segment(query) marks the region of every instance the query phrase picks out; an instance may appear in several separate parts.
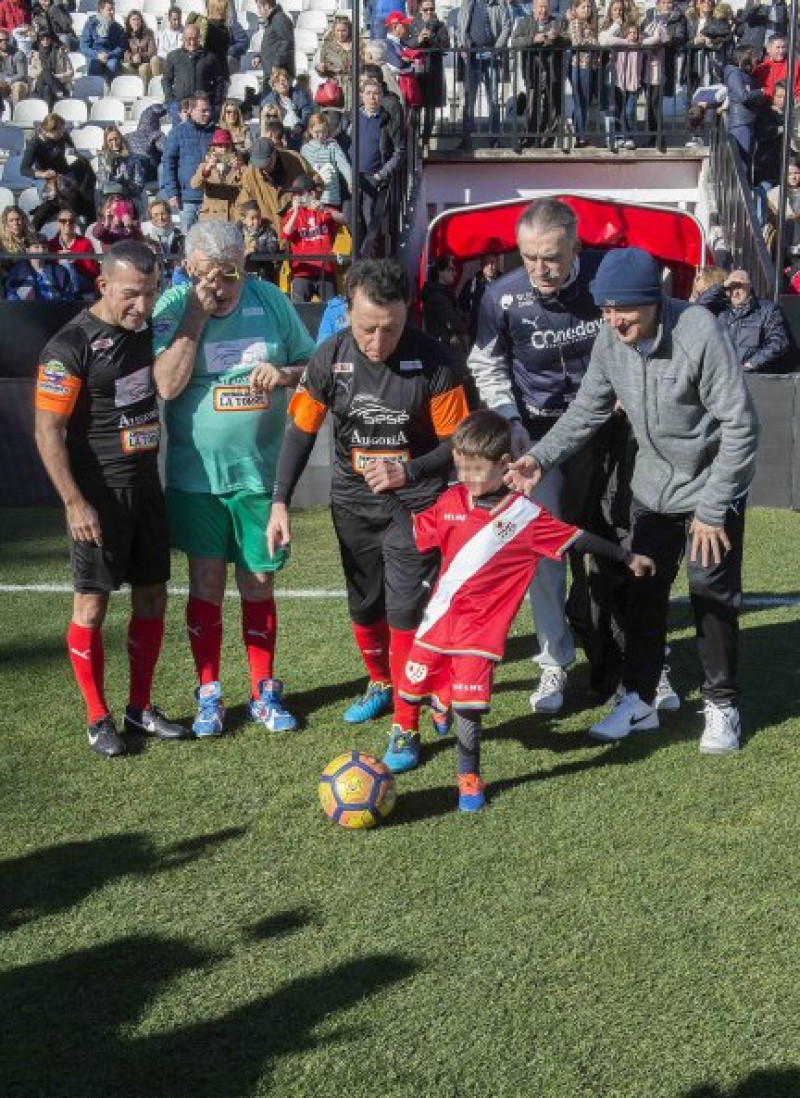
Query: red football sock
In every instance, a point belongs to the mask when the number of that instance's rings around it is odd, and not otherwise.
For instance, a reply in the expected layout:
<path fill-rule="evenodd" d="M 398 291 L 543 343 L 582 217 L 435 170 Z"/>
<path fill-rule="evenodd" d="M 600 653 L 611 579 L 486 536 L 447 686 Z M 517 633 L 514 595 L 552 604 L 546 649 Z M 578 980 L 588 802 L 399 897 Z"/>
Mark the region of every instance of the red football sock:
<path fill-rule="evenodd" d="M 417 731 L 419 726 L 419 706 L 411 704 L 400 697 L 398 688 L 401 681 L 403 672 L 415 635 L 415 630 L 406 630 L 390 629 L 391 638 L 390 657 L 391 673 L 393 688 L 393 712 L 392 723 L 400 725 L 404 731 Z"/>
<path fill-rule="evenodd" d="M 86 627 L 71 621 L 67 635 L 67 645 L 74 673 L 86 707 L 88 724 L 92 724 L 109 713 L 104 694 L 104 651 L 102 629 Z"/>
<path fill-rule="evenodd" d="M 200 685 L 219 681 L 222 640 L 222 607 L 205 600 L 190 596 L 187 602 L 186 619 L 190 642 Z"/>
<path fill-rule="evenodd" d="M 129 705 L 137 709 L 146 709 L 151 703 L 151 689 L 156 665 L 160 654 L 164 632 L 164 619 L 146 619 L 133 616 L 129 622 L 127 647 L 129 659 L 130 682 Z"/>
<path fill-rule="evenodd" d="M 242 599 L 242 631 L 250 668 L 252 697 L 258 697 L 259 685 L 262 680 L 272 678 L 277 627 L 277 617 L 275 599 L 271 598 L 263 601 L 251 601 Z"/>
<path fill-rule="evenodd" d="M 389 628 L 384 618 L 369 625 L 362 625 L 351 623 L 355 640 L 370 678 L 372 682 L 389 682 L 391 675 L 389 657 Z"/>

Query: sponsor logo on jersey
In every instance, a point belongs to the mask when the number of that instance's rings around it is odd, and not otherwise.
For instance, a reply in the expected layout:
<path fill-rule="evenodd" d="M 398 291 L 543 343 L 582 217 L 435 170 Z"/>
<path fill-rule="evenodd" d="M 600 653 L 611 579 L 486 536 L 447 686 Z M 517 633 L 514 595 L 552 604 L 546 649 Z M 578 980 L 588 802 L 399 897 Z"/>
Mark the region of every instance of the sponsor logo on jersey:
<path fill-rule="evenodd" d="M 271 406 L 267 392 L 251 390 L 248 385 L 220 385 L 213 388 L 213 406 L 215 412 L 248 412 L 266 410 Z"/>
<path fill-rule="evenodd" d="M 337 362 L 332 365 L 332 372 L 335 375 L 350 374 L 354 373 L 354 363 L 350 362 Z"/>
<path fill-rule="evenodd" d="M 115 384 L 115 407 L 122 407 L 133 404 L 152 396 L 154 392 L 151 367 L 147 365 L 125 376 L 118 378 Z"/>
<path fill-rule="evenodd" d="M 40 365 L 38 373 L 37 388 L 39 392 L 55 396 L 66 396 L 70 389 L 70 381 L 72 376 L 63 364 L 56 360 L 50 360 Z"/>
<path fill-rule="evenodd" d="M 120 414 L 119 425 L 120 428 L 131 427 L 139 427 L 145 424 L 150 424 L 159 419 L 158 408 L 152 408 L 140 414 L 131 416 L 124 413 Z"/>
<path fill-rule="evenodd" d="M 160 424 L 155 424 L 151 426 L 134 428 L 124 428 L 121 433 L 122 451 L 127 454 L 158 450 L 160 438 Z"/>
<path fill-rule="evenodd" d="M 385 450 L 375 450 L 353 449 L 351 453 L 352 467 L 355 472 L 362 475 L 370 461 L 376 460 L 400 464 L 406 464 L 410 459 L 410 452 L 406 450 L 391 451 Z"/>
<path fill-rule="evenodd" d="M 395 448 L 404 447 L 408 442 L 407 436 L 402 430 L 390 435 L 382 435 L 378 436 L 373 434 L 362 435 L 357 429 L 353 429 L 351 440 L 351 445 L 360 446 L 375 446 L 391 448 Z"/>
<path fill-rule="evenodd" d="M 266 340 L 251 337 L 240 339 L 225 340 L 206 343 L 204 349 L 206 370 L 210 374 L 219 374 L 227 370 L 253 368 L 260 362 L 275 361 L 269 354 Z M 277 349 L 273 343 L 273 350 Z"/>
<path fill-rule="evenodd" d="M 246 317 L 251 316 L 263 316 L 264 312 L 263 308 L 257 307 L 247 307 L 242 310 L 242 315 Z"/>
<path fill-rule="evenodd" d="M 173 322 L 170 318 L 166 317 L 153 321 L 153 329 L 154 333 L 159 335 L 169 331 L 173 324 Z"/>
<path fill-rule="evenodd" d="M 410 418 L 408 411 L 386 408 L 377 398 L 367 395 L 358 395 L 353 400 L 351 411 L 353 417 L 361 420 L 368 425 L 389 424 L 405 424 Z"/>
<path fill-rule="evenodd" d="M 427 677 L 428 669 L 425 665 L 412 661 L 408 661 L 405 666 L 405 674 L 409 681 L 415 684 L 421 683 Z"/>
<path fill-rule="evenodd" d="M 461 683 L 455 682 L 453 685 L 453 690 L 457 690 L 463 693 L 470 692 L 481 692 L 485 691 L 485 684 L 477 684 Z"/>
<path fill-rule="evenodd" d="M 455 522 L 462 522 L 466 521 L 466 515 L 457 513 L 445 513 L 443 517 L 444 521 Z"/>
<path fill-rule="evenodd" d="M 511 539 L 517 531 L 517 525 L 512 522 L 506 521 L 499 517 L 493 524 L 493 530 L 497 538 L 502 541 L 506 541 Z"/>
<path fill-rule="evenodd" d="M 400 360 L 399 365 L 400 371 L 404 373 L 417 372 L 421 372 L 423 369 L 423 364 L 421 360 L 417 359 L 413 360 Z"/>
<path fill-rule="evenodd" d="M 536 350 L 543 350 L 549 348 L 577 343 L 589 339 L 594 339 L 603 323 L 600 318 L 595 320 L 581 321 L 574 327 L 558 330 L 535 330 L 531 337 L 531 345 Z"/>
<path fill-rule="evenodd" d="M 514 301 L 514 296 L 511 294 L 505 294 L 500 297 L 499 302 L 501 309 L 505 310 L 509 309 L 512 305 Z"/>
<path fill-rule="evenodd" d="M 90 345 L 92 351 L 99 351 L 108 349 L 114 346 L 114 339 L 105 337 L 94 341 Z"/>

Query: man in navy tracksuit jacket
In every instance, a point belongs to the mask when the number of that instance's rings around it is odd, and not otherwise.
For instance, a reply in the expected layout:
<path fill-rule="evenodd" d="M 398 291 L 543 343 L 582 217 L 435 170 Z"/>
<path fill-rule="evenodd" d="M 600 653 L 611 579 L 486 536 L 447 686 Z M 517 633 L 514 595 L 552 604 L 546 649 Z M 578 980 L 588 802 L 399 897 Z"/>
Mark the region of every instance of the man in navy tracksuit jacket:
<path fill-rule="evenodd" d="M 512 443 L 515 454 L 544 437 L 571 403 L 587 369 L 592 348 L 601 324 L 601 312 L 587 289 L 602 256 L 593 252 L 579 253 L 576 216 L 567 205 L 553 198 L 536 199 L 519 220 L 516 236 L 524 266 L 488 285 L 479 309 L 476 341 L 467 361 L 485 405 L 512 420 Z M 567 668 L 575 659 L 575 647 L 565 618 L 566 564 L 542 560 L 531 585 L 530 596 L 540 653 L 536 659 L 543 671 L 538 688 L 530 698 L 534 711 L 555 712 L 561 708 Z M 558 516 L 578 523 L 588 501 L 586 496 L 594 470 L 578 455 L 568 464 L 553 469 L 537 488 L 535 499 Z"/>

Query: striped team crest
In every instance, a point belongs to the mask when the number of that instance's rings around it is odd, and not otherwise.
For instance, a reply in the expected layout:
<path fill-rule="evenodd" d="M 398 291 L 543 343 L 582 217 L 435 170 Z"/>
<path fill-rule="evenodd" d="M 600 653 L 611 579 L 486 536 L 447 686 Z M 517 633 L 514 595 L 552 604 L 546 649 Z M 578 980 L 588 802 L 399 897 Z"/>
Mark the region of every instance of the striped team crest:
<path fill-rule="evenodd" d="M 446 570 L 440 576 L 438 587 L 427 606 L 422 622 L 417 631 L 417 639 L 421 639 L 448 611 L 454 599 L 463 585 L 538 517 L 542 509 L 524 497 L 519 497 L 470 539 L 457 553 Z"/>

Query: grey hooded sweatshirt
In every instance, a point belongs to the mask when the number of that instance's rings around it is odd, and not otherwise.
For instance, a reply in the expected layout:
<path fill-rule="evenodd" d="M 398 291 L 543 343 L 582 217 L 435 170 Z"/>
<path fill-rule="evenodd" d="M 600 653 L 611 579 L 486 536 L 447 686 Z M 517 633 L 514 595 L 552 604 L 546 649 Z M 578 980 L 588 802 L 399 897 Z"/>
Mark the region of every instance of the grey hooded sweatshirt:
<path fill-rule="evenodd" d="M 664 297 L 658 331 L 649 355 L 623 343 L 611 328 L 603 325 L 596 339 L 587 371 L 573 403 L 531 453 L 545 471 L 578 450 L 606 421 L 619 400 L 630 421 L 639 448 L 632 482 L 634 498 L 650 510 L 669 514 L 692 513 L 702 522 L 722 527 L 728 507 L 746 492 L 754 475 L 759 420 L 728 336 L 708 310 Z"/>

